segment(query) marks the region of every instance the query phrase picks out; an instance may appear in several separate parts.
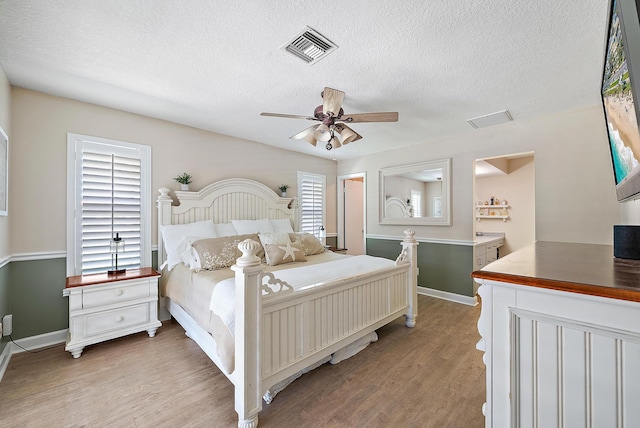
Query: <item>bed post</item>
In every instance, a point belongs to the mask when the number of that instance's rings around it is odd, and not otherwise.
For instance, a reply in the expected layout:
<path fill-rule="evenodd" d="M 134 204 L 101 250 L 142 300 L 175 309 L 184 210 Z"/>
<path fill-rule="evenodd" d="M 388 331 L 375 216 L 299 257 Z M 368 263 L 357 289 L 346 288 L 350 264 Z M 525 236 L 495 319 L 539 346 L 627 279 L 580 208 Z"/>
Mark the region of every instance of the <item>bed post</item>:
<path fill-rule="evenodd" d="M 417 247 L 418 243 L 414 237 L 415 231 L 407 229 L 403 231 L 405 236 L 402 242 L 403 252 L 405 255 L 408 262 L 410 263 L 409 276 L 407 283 L 409 300 L 409 306 L 405 315 L 406 319 L 405 323 L 407 327 L 415 327 L 416 323 L 416 318 L 418 314 L 417 289 L 417 277 L 418 273 L 417 260 Z"/>
<path fill-rule="evenodd" d="M 255 255 L 261 245 L 254 240 L 248 239 L 239 243 L 238 248 L 244 253 L 231 268 L 235 273 L 236 296 L 235 307 L 235 367 L 233 375 L 235 379 L 235 409 L 238 414 L 238 428 L 255 428 L 258 424 L 258 413 L 262 410 L 261 381 L 261 363 L 260 324 L 262 316 L 262 269 L 260 258 Z"/>
<path fill-rule="evenodd" d="M 165 260 L 164 247 L 161 230 L 163 225 L 171 224 L 171 211 L 172 199 L 169 195 L 170 189 L 165 187 L 159 188 L 160 195 L 157 199 L 158 219 L 158 230 L 157 243 L 158 247 L 157 256 L 157 264 L 159 269 Z"/>

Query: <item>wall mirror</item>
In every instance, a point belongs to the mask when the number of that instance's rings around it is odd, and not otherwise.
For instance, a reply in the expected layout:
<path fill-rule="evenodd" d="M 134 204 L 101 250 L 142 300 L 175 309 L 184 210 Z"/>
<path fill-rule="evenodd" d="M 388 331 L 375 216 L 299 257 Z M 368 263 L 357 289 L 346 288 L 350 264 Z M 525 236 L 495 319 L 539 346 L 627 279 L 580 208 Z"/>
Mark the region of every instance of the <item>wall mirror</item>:
<path fill-rule="evenodd" d="M 386 168 L 380 170 L 379 177 L 380 201 L 379 200 L 380 224 L 414 225 L 438 225 L 447 226 L 451 225 L 450 204 L 450 173 L 451 159 L 438 160 Z"/>

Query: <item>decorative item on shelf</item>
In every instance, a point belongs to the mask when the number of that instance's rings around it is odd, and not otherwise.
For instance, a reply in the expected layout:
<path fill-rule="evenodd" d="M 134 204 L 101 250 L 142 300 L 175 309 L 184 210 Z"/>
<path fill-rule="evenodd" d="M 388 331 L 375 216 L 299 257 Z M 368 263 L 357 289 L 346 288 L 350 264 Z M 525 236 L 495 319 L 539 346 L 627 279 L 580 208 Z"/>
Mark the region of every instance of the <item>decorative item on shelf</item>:
<path fill-rule="evenodd" d="M 280 190 L 282 198 L 287 196 L 287 190 L 289 187 L 289 185 L 285 184 L 283 184 L 278 187 L 279 191 Z"/>
<path fill-rule="evenodd" d="M 319 233 L 318 235 L 322 244 L 322 245 L 326 247 L 326 231 L 324 227 L 324 226 L 321 225 L 319 228 Z"/>
<path fill-rule="evenodd" d="M 189 189 L 189 185 L 192 181 L 192 176 L 186 173 L 184 173 L 174 178 L 175 181 L 181 184 L 181 190 L 186 191 L 190 190 Z"/>
<path fill-rule="evenodd" d="M 409 205 L 411 205 L 411 199 L 409 198 L 406 199 L 406 204 Z"/>
<path fill-rule="evenodd" d="M 108 275 L 115 275 L 124 273 L 127 270 L 123 268 L 119 269 L 118 266 L 118 254 L 124 252 L 125 246 L 125 241 L 119 237 L 119 233 L 116 233 L 116 235 L 110 242 L 110 251 L 112 255 L 112 267 L 114 268 L 108 271 Z"/>
<path fill-rule="evenodd" d="M 504 200 L 504 198 L 501 202 L 501 204 L 507 206 L 505 205 L 509 205 L 508 204 L 507 200 Z"/>

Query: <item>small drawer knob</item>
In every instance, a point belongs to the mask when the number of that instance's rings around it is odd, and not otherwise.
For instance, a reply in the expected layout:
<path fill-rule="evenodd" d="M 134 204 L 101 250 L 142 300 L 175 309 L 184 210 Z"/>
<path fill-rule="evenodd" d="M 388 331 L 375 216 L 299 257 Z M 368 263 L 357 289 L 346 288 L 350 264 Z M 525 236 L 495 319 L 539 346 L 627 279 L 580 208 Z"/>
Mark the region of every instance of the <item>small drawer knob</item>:
<path fill-rule="evenodd" d="M 114 320 L 119 323 L 123 321 L 124 318 L 121 316 L 119 316 Z"/>
<path fill-rule="evenodd" d="M 117 297 L 118 296 L 121 296 L 122 295 L 124 291 L 122 289 L 118 289 L 116 292 Z"/>

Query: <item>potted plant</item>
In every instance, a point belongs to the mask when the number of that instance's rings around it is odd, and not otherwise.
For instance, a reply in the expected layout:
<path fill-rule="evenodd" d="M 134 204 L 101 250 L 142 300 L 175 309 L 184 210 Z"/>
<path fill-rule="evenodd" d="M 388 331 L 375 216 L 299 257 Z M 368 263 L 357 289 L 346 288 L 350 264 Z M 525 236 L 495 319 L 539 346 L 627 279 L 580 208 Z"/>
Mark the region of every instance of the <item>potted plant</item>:
<path fill-rule="evenodd" d="M 282 197 L 286 197 L 286 192 L 289 187 L 289 185 L 285 184 L 283 184 L 278 187 L 281 193 L 281 194 Z"/>
<path fill-rule="evenodd" d="M 175 181 L 181 184 L 181 190 L 186 191 L 190 190 L 189 189 L 189 184 L 190 184 L 192 180 L 192 176 L 186 173 L 184 173 L 174 178 Z"/>

